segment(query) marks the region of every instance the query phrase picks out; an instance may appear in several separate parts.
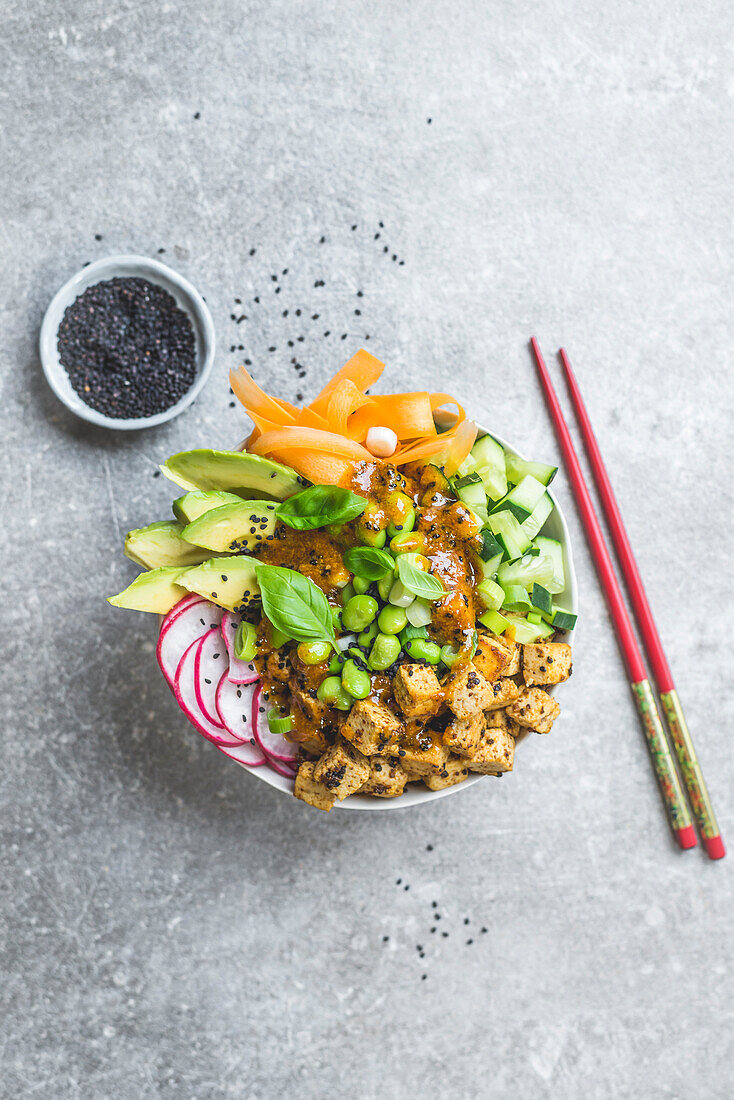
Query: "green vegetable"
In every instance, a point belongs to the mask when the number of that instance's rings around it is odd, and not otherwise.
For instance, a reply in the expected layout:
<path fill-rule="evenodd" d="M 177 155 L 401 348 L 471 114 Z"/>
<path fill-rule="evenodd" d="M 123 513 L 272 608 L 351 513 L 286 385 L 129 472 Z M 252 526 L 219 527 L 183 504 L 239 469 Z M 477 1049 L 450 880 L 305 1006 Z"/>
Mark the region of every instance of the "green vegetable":
<path fill-rule="evenodd" d="M 356 594 L 366 594 L 371 586 L 371 582 L 367 578 L 355 576 L 352 581 L 352 585 Z"/>
<path fill-rule="evenodd" d="M 548 614 L 552 614 L 553 606 L 552 596 L 545 587 L 537 583 L 533 584 L 531 600 L 532 606 L 542 612 Z"/>
<path fill-rule="evenodd" d="M 340 675 L 330 675 L 322 681 L 317 691 L 317 698 L 321 701 L 333 705 L 343 691 Z"/>
<path fill-rule="evenodd" d="M 286 734 L 293 728 L 293 722 L 291 716 L 282 717 L 276 708 L 272 708 L 268 713 L 268 725 L 271 732 L 275 734 Z"/>
<path fill-rule="evenodd" d="M 334 631 L 337 633 L 341 632 L 342 628 L 341 619 L 342 611 L 339 607 L 330 606 L 330 612 Z"/>
<path fill-rule="evenodd" d="M 390 667 L 398 658 L 401 648 L 398 638 L 393 635 L 379 633 L 375 640 L 367 662 L 370 668 L 375 671 L 382 671 Z"/>
<path fill-rule="evenodd" d="M 300 643 L 297 650 L 298 656 L 302 662 L 308 665 L 316 665 L 322 663 L 328 659 L 332 650 L 331 643 L 324 641 L 315 641 L 313 642 L 304 642 Z"/>
<path fill-rule="evenodd" d="M 415 596 L 409 591 L 405 587 L 400 580 L 396 580 L 392 586 L 388 595 L 389 603 L 397 607 L 407 608 L 415 601 Z"/>
<path fill-rule="evenodd" d="M 459 651 L 449 645 L 445 645 L 441 648 L 440 653 L 441 660 L 449 669 L 453 666 L 459 655 Z"/>
<path fill-rule="evenodd" d="M 268 623 L 268 633 L 270 643 L 273 649 L 279 649 L 284 645 L 291 640 L 291 636 L 286 632 L 281 631 L 271 623 Z"/>
<path fill-rule="evenodd" d="M 438 664 L 441 658 L 441 648 L 437 644 L 426 639 L 416 638 L 412 638 L 405 646 L 405 650 L 411 657 L 421 660 L 425 660 L 432 664 Z"/>
<path fill-rule="evenodd" d="M 502 555 L 504 549 L 493 533 L 489 528 L 484 528 L 481 533 L 482 543 L 482 548 L 480 551 L 480 555 L 483 561 L 488 562 L 497 555 Z"/>
<path fill-rule="evenodd" d="M 256 639 L 256 629 L 253 624 L 245 622 L 240 622 L 236 631 L 234 643 L 234 649 L 235 657 L 240 660 L 248 662 L 253 660 L 257 652 Z"/>
<path fill-rule="evenodd" d="M 520 585 L 510 584 L 505 586 L 503 593 L 503 598 L 500 606 L 508 610 L 522 612 L 528 610 L 531 606 L 531 602 L 526 590 Z M 499 608 L 491 608 L 496 610 Z"/>
<path fill-rule="evenodd" d="M 367 506 L 367 502 L 364 498 L 338 486 L 315 485 L 292 496 L 277 506 L 277 515 L 281 521 L 292 528 L 299 530 L 307 530 L 319 528 L 334 524 L 343 524 L 360 516 Z"/>
<path fill-rule="evenodd" d="M 349 582 L 340 590 L 339 597 L 343 607 L 344 607 L 355 594 L 354 586 Z"/>
<path fill-rule="evenodd" d="M 390 543 L 390 550 L 397 554 L 416 550 L 417 545 L 422 544 L 422 538 L 419 543 L 419 535 L 413 532 L 402 532 L 392 537 Z"/>
<path fill-rule="evenodd" d="M 406 610 L 409 623 L 415 627 L 425 627 L 431 622 L 432 616 L 432 609 L 430 603 L 419 599 L 415 599 Z"/>
<path fill-rule="evenodd" d="M 411 506 L 410 510 L 406 512 L 399 522 L 392 522 L 388 524 L 387 533 L 391 538 L 400 534 L 406 534 L 412 532 L 415 526 L 416 516 L 415 509 Z"/>
<path fill-rule="evenodd" d="M 460 489 L 473 484 L 481 484 L 482 480 L 479 474 L 474 471 L 465 475 L 465 476 L 454 478 L 452 482 L 454 489 Z"/>
<path fill-rule="evenodd" d="M 543 623 L 543 618 L 540 612 L 536 611 L 530 611 L 527 615 L 527 621 L 532 624 L 537 625 Z"/>
<path fill-rule="evenodd" d="M 366 647 L 370 645 L 378 633 L 378 628 L 377 623 L 373 621 L 367 629 L 359 634 L 357 639 L 359 646 L 366 648 Z"/>
<path fill-rule="evenodd" d="M 404 648 L 408 642 L 414 639 L 425 639 L 427 636 L 427 631 L 425 626 L 415 627 L 409 623 L 400 633 L 400 640 Z"/>
<path fill-rule="evenodd" d="M 264 614 L 274 627 L 296 641 L 327 641 L 335 648 L 335 636 L 331 610 L 324 594 L 311 579 L 293 570 L 255 561 L 256 573 L 260 589 Z"/>
<path fill-rule="evenodd" d="M 420 570 L 411 560 L 411 555 L 406 554 L 400 556 L 397 561 L 397 570 L 399 579 L 407 591 L 418 597 L 429 600 L 438 600 L 446 594 L 443 584 L 438 577 Z"/>
<path fill-rule="evenodd" d="M 340 674 L 344 663 L 344 658 L 340 655 L 334 654 L 331 659 L 328 668 L 329 673 L 334 674 Z"/>
<path fill-rule="evenodd" d="M 379 596 L 383 601 L 387 601 L 389 596 L 390 591 L 394 582 L 394 574 L 391 573 L 386 575 L 377 582 L 377 588 Z"/>
<path fill-rule="evenodd" d="M 342 671 L 341 682 L 343 688 L 355 699 L 365 699 L 371 690 L 371 681 L 368 673 L 359 668 L 352 659 L 346 661 Z"/>
<path fill-rule="evenodd" d="M 375 581 L 379 580 L 388 573 L 392 572 L 394 568 L 394 559 L 387 551 L 373 547 L 356 546 L 349 549 L 344 555 L 344 566 L 357 577 Z"/>
<path fill-rule="evenodd" d="M 396 635 L 407 625 L 407 615 L 405 609 L 396 606 L 388 605 L 380 613 L 377 620 L 380 631 L 384 634 L 389 634 Z"/>
<path fill-rule="evenodd" d="M 342 614 L 342 622 L 345 630 L 359 633 L 366 629 L 378 613 L 378 603 L 373 597 L 366 595 L 355 595 L 347 603 Z"/>

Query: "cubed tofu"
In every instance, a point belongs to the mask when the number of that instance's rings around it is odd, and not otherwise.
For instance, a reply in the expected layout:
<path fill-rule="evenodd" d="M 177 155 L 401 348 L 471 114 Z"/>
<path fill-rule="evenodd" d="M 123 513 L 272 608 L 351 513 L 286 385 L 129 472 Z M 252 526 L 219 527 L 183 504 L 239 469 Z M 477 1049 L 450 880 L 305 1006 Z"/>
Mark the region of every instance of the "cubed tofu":
<path fill-rule="evenodd" d="M 320 783 L 340 801 L 354 793 L 367 782 L 370 775 L 370 765 L 367 759 L 347 741 L 342 738 L 328 749 L 314 766 L 313 778 Z"/>
<path fill-rule="evenodd" d="M 488 682 L 492 683 L 500 677 L 508 675 L 507 670 L 514 655 L 509 642 L 502 638 L 489 634 L 479 633 L 477 643 L 477 650 L 472 660 L 475 668 L 481 673 Z"/>
<path fill-rule="evenodd" d="M 436 714 L 442 703 L 442 694 L 440 684 L 432 667 L 419 664 L 403 664 L 398 669 L 393 679 L 393 690 L 397 704 L 406 718 L 425 718 Z"/>
<path fill-rule="evenodd" d="M 336 796 L 314 778 L 314 762 L 302 762 L 299 768 L 295 780 L 294 793 L 295 797 L 322 811 L 329 812 L 333 806 Z"/>
<path fill-rule="evenodd" d="M 409 776 L 402 766 L 399 757 L 392 755 L 375 755 L 369 758 L 370 772 L 368 780 L 358 793 L 376 797 L 389 798 L 400 796 L 403 792 Z"/>
<path fill-rule="evenodd" d="M 320 727 L 329 710 L 329 705 L 318 699 L 316 689 L 306 689 L 296 688 L 291 694 L 293 707 L 298 707 L 315 729 Z M 303 724 L 296 722 L 297 728 Z"/>
<path fill-rule="evenodd" d="M 519 674 L 521 670 L 521 654 L 522 648 L 520 644 L 509 638 L 503 637 L 511 652 L 510 661 L 504 672 L 504 676 L 509 677 L 513 677 Z"/>
<path fill-rule="evenodd" d="M 485 729 L 480 737 L 479 745 L 473 757 L 465 762 L 471 771 L 483 774 L 492 774 L 511 771 L 513 767 L 515 747 L 515 742 L 513 737 L 503 729 L 498 727 L 491 727 Z"/>
<path fill-rule="evenodd" d="M 515 682 L 509 678 L 502 678 L 494 683 L 491 687 L 492 696 L 489 702 L 484 709 L 487 711 L 491 711 L 504 708 L 518 698 L 521 690 Z"/>
<path fill-rule="evenodd" d="M 455 672 L 450 674 L 444 687 L 445 699 L 453 713 L 460 718 L 468 718 L 479 713 L 484 710 L 491 704 L 493 697 L 493 689 L 484 676 L 470 664 Z"/>
<path fill-rule="evenodd" d="M 396 743 L 401 726 L 399 719 L 388 708 L 369 699 L 364 699 L 354 703 L 342 728 L 342 734 L 361 753 L 369 756 L 383 751 Z"/>
<path fill-rule="evenodd" d="M 444 744 L 454 753 L 462 757 L 471 757 L 479 744 L 480 735 L 485 726 L 485 719 L 483 713 L 479 713 L 468 718 L 455 718 L 447 727 L 443 735 Z"/>
<path fill-rule="evenodd" d="M 521 726 L 534 730 L 539 733 L 548 733 L 560 711 L 560 706 L 548 693 L 537 687 L 526 687 L 521 691 L 518 699 L 507 708 L 507 714 Z"/>
<path fill-rule="evenodd" d="M 485 717 L 487 729 L 501 729 L 515 737 L 519 734 L 520 728 L 515 720 L 508 716 L 507 712 L 503 710 L 488 711 Z"/>
<path fill-rule="evenodd" d="M 444 765 L 424 777 L 425 784 L 431 790 L 440 790 L 457 784 L 467 779 L 469 775 L 469 761 L 457 757 L 450 757 Z"/>
<path fill-rule="evenodd" d="M 523 678 L 527 686 L 557 684 L 569 678 L 572 668 L 572 653 L 571 648 L 567 643 L 549 642 L 526 644 L 523 648 Z"/>
<path fill-rule="evenodd" d="M 398 754 L 401 764 L 407 772 L 410 779 L 418 777 L 422 778 L 436 769 L 442 767 L 449 758 L 449 750 L 447 746 L 429 737 L 412 740 L 398 749 Z M 436 734 L 436 738 L 440 738 L 441 734 Z"/>
<path fill-rule="evenodd" d="M 292 674 L 291 666 L 288 654 L 284 650 L 280 649 L 271 652 L 267 657 L 265 661 L 265 677 L 272 681 L 287 682 Z"/>

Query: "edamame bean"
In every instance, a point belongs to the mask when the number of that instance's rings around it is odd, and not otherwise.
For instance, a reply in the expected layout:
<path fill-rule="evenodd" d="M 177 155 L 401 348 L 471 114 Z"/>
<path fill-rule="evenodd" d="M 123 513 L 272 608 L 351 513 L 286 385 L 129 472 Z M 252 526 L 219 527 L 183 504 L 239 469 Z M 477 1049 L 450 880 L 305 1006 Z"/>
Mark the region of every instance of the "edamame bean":
<path fill-rule="evenodd" d="M 405 647 L 406 651 L 410 656 L 420 660 L 425 660 L 432 664 L 438 664 L 441 659 L 441 649 L 437 644 L 426 639 L 417 638 L 413 638 L 406 643 Z"/>
<path fill-rule="evenodd" d="M 368 647 L 374 640 L 378 633 L 378 628 L 377 623 L 373 621 L 367 629 L 358 635 L 358 645 L 364 648 Z"/>
<path fill-rule="evenodd" d="M 366 578 L 355 576 L 352 582 L 352 585 L 356 594 L 366 594 L 372 582 Z"/>
<path fill-rule="evenodd" d="M 381 525 L 384 521 L 384 513 L 378 504 L 370 502 L 356 522 L 357 531 L 362 543 L 379 548 L 385 545 L 386 533 Z"/>
<path fill-rule="evenodd" d="M 344 662 L 344 658 L 339 655 L 334 654 L 329 664 L 328 669 L 329 673 L 340 675 Z"/>
<path fill-rule="evenodd" d="M 358 667 L 353 659 L 349 659 L 345 663 L 342 673 L 341 682 L 343 689 L 356 699 L 365 699 L 370 692 L 371 682 L 369 674 Z"/>
<path fill-rule="evenodd" d="M 354 702 L 354 697 L 349 694 L 342 686 L 339 695 L 335 702 L 331 705 L 336 709 L 344 711 L 349 711 Z"/>
<path fill-rule="evenodd" d="M 345 607 L 349 601 L 355 594 L 353 584 L 349 583 L 343 587 L 340 592 L 339 597 L 343 607 Z"/>
<path fill-rule="evenodd" d="M 323 641 L 315 641 L 313 642 L 303 642 L 298 645 L 297 650 L 298 656 L 302 662 L 308 665 L 315 665 L 320 664 L 327 660 L 332 650 L 330 643 Z"/>
<path fill-rule="evenodd" d="M 416 520 L 416 516 L 415 509 L 411 506 L 409 510 L 399 519 L 388 524 L 387 533 L 391 538 L 400 534 L 406 534 L 412 532 L 414 528 Z"/>
<path fill-rule="evenodd" d="M 340 676 L 336 675 L 330 675 L 323 680 L 317 691 L 317 698 L 321 701 L 334 705 L 342 690 L 342 685 Z"/>
<path fill-rule="evenodd" d="M 373 597 L 366 595 L 354 595 L 345 606 L 342 615 L 342 622 L 345 629 L 357 633 L 366 629 L 376 616 L 378 609 L 378 603 Z"/>
<path fill-rule="evenodd" d="M 375 639 L 367 662 L 370 668 L 375 671 L 382 671 L 390 667 L 398 658 L 401 648 L 398 638 L 390 634 L 379 633 Z"/>
<path fill-rule="evenodd" d="M 377 582 L 377 589 L 381 599 L 386 602 L 388 598 L 390 590 L 394 582 L 394 574 L 389 572 Z"/>
<path fill-rule="evenodd" d="M 384 634 L 393 635 L 397 634 L 407 625 L 407 615 L 404 608 L 388 605 L 380 613 L 377 620 L 380 631 Z"/>
<path fill-rule="evenodd" d="M 342 612 L 340 608 L 331 606 L 330 609 L 331 617 L 334 630 L 337 634 L 342 632 Z"/>
<path fill-rule="evenodd" d="M 390 550 L 395 553 L 422 551 L 425 544 L 423 536 L 421 532 L 401 532 L 392 537 L 390 543 Z"/>

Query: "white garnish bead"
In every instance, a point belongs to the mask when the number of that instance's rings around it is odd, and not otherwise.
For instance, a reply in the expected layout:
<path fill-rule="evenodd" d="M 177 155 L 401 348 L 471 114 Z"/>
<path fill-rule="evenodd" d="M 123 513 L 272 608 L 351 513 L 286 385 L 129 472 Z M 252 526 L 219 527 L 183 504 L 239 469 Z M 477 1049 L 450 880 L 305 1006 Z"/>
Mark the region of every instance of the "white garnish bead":
<path fill-rule="evenodd" d="M 396 433 L 390 428 L 383 426 L 369 428 L 366 439 L 366 446 L 372 455 L 379 458 L 386 458 L 392 456 L 397 448 L 398 444 L 398 439 Z"/>

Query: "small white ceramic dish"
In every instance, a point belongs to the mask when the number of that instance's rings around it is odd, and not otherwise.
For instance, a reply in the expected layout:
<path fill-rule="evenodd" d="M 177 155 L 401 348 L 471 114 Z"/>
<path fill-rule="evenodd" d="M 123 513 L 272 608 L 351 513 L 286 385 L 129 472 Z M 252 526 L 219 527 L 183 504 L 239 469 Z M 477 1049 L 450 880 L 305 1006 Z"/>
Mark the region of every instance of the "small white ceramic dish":
<path fill-rule="evenodd" d="M 92 263 L 82 269 L 59 290 L 48 307 L 41 326 L 39 345 L 41 363 L 48 383 L 61 402 L 74 414 L 91 423 L 116 430 L 135 430 L 157 426 L 176 417 L 193 402 L 206 382 L 213 365 L 215 349 L 215 333 L 211 314 L 204 300 L 191 283 L 165 264 L 143 256 L 129 255 L 115 255 Z M 88 406 L 73 388 L 66 371 L 60 362 L 57 343 L 57 333 L 66 308 L 90 286 L 116 277 L 141 277 L 167 290 L 191 320 L 195 338 L 197 369 L 193 384 L 180 400 L 164 411 L 147 417 L 125 419 L 109 417 Z"/>
<path fill-rule="evenodd" d="M 436 791 L 411 785 L 402 796 L 391 799 L 372 798 L 367 796 L 352 795 L 344 801 L 335 803 L 335 808 L 347 810 L 384 810 L 401 809 L 423 804 L 467 789 L 482 780 L 493 780 L 494 777 L 476 774 L 459 784 Z M 574 614 L 578 613 L 577 579 L 574 568 L 568 528 L 559 504 L 553 492 L 549 489 L 555 508 L 543 528 L 543 534 L 558 540 L 563 546 L 566 587 L 558 596 L 559 603 Z M 261 767 L 250 768 L 240 765 L 253 775 L 292 797 L 293 793 L 293 781 L 278 774 L 266 765 Z M 519 452 L 501 437 L 480 426 L 481 435 L 490 434 L 507 450 L 522 457 Z M 564 640 L 572 642 L 573 631 L 568 631 Z M 518 742 L 523 741 L 528 734 L 526 730 L 517 738 Z M 548 692 L 553 693 L 555 689 L 550 687 Z"/>

